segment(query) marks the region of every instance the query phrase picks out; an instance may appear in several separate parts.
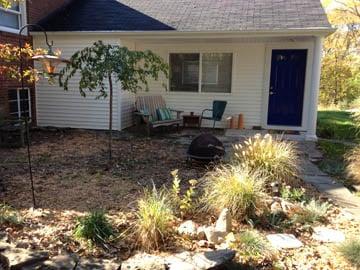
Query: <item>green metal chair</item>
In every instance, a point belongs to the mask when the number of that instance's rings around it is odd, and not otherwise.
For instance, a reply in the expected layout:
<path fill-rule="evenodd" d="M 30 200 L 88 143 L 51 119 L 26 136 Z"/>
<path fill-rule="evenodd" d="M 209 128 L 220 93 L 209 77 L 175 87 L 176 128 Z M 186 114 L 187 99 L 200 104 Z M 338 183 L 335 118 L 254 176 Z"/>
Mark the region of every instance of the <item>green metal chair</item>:
<path fill-rule="evenodd" d="M 200 127 L 203 119 L 209 120 L 213 120 L 213 127 L 214 129 L 217 121 L 221 121 L 227 104 L 227 101 L 224 101 L 216 100 L 214 101 L 213 102 L 213 108 L 211 109 L 206 109 L 202 111 Z M 207 112 L 212 112 L 212 116 L 205 116 L 203 115 Z"/>

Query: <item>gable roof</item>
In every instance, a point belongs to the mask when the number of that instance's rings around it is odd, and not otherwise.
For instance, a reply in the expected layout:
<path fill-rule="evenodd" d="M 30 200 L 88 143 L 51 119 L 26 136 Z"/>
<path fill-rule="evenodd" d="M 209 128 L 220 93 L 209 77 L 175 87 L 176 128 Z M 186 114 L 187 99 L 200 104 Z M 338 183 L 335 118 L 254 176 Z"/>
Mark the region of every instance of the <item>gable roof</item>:
<path fill-rule="evenodd" d="M 70 4 L 54 13 L 39 23 L 48 31 L 168 31 L 181 31 L 185 32 L 208 31 L 256 31 L 302 29 L 327 29 L 331 28 L 324 11 L 319 0 L 73 0 Z"/>

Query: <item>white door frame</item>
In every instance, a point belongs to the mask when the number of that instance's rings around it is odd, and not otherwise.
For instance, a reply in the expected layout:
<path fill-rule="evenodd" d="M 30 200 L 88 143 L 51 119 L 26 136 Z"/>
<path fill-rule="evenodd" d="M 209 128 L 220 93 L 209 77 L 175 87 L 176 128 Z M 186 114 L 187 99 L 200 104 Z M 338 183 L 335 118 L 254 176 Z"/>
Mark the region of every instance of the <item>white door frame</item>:
<path fill-rule="evenodd" d="M 267 44 L 265 48 L 265 60 L 264 79 L 262 101 L 262 105 L 261 122 L 262 128 L 269 129 L 285 130 L 302 131 L 306 131 L 308 127 L 307 121 L 308 122 L 309 103 L 311 88 L 312 72 L 313 56 L 314 44 L 311 42 L 299 42 L 295 43 L 279 43 Z M 301 126 L 288 126 L 268 125 L 267 121 L 268 117 L 269 93 L 270 78 L 271 74 L 272 51 L 278 49 L 305 49 L 308 51 L 307 56 L 306 70 L 305 77 L 304 94 L 303 107 L 302 118 L 302 122 Z"/>

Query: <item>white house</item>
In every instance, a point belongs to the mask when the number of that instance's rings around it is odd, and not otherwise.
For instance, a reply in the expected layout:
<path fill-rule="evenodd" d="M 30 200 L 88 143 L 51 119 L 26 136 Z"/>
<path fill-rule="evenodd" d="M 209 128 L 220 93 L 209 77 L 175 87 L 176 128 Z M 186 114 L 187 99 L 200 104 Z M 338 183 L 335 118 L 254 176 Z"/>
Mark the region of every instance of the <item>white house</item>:
<path fill-rule="evenodd" d="M 89 45 L 98 40 L 124 46 L 134 50 L 142 50 L 149 49 L 161 56 L 170 66 L 170 78 L 151 82 L 149 92 L 137 94 L 162 94 L 170 108 L 198 113 L 206 108 L 210 108 L 213 100 L 226 100 L 228 103 L 222 125 L 226 127 L 226 116 L 243 114 L 246 128 L 260 126 L 265 129 L 293 130 L 303 132 L 308 140 L 316 139 L 316 122 L 323 38 L 333 31 L 319 0 L 118 0 L 74 0 L 67 6 L 43 20 L 41 24 L 46 30 L 55 47 L 61 49 L 63 57 L 69 57 L 76 51 Z M 36 89 L 37 120 L 39 126 L 52 126 L 97 129 L 106 129 L 108 116 L 107 100 L 96 100 L 91 92 L 86 98 L 81 97 L 78 90 L 78 82 L 75 78 L 70 84 L 71 90 L 66 92 L 55 85 L 50 85 L 45 80 L 37 82 Z M 114 109 L 114 127 L 120 130 L 133 125 L 134 95 L 121 90 L 121 85 L 117 85 Z M 40 33 L 33 32 L 35 47 L 43 47 L 44 39 Z M 169 91 L 164 90 L 162 85 L 166 81 Z"/>

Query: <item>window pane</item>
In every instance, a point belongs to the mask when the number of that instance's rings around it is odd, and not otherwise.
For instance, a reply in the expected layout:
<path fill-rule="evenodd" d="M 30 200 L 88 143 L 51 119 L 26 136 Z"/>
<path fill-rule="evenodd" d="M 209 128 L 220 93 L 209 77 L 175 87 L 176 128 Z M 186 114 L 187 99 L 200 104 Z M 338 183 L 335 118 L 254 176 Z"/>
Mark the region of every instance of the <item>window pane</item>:
<path fill-rule="evenodd" d="M 0 11 L 0 26 L 3 26 L 16 29 L 19 29 L 19 15 L 14 14 L 6 12 L 7 11 L 1 10 Z"/>
<path fill-rule="evenodd" d="M 232 53 L 204 53 L 202 57 L 202 87 L 201 92 L 210 92 L 231 93 L 232 66 Z"/>
<path fill-rule="evenodd" d="M 28 89 L 22 89 L 24 90 L 19 90 L 20 99 L 28 99 Z"/>
<path fill-rule="evenodd" d="M 9 113 L 11 114 L 15 113 L 14 114 L 16 113 L 17 115 L 18 111 L 18 105 L 17 101 L 12 101 L 10 102 L 9 103 Z"/>
<path fill-rule="evenodd" d="M 200 54 L 170 54 L 170 91 L 181 91 L 194 92 L 198 92 L 199 72 L 199 64 Z"/>
<path fill-rule="evenodd" d="M 8 100 L 11 101 L 16 101 L 17 99 L 17 90 L 15 89 L 12 89 L 8 90 Z"/>

